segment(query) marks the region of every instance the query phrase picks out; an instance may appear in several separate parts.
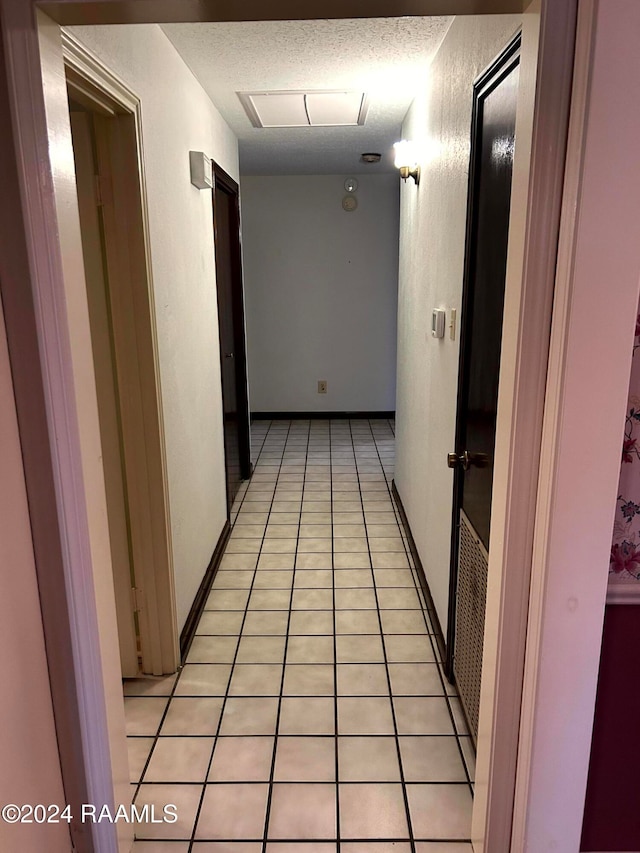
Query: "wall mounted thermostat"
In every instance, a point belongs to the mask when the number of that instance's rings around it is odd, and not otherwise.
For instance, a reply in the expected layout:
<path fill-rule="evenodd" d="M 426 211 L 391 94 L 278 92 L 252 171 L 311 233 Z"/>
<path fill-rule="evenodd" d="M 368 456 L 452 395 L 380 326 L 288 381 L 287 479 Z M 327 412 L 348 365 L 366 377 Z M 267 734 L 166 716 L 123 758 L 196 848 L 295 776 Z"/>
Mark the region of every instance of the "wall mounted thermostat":
<path fill-rule="evenodd" d="M 444 309 L 433 309 L 432 314 L 432 322 L 431 326 L 432 336 L 436 338 L 443 338 L 445 331 L 445 325 L 446 313 Z"/>
<path fill-rule="evenodd" d="M 190 167 L 190 175 L 191 183 L 199 189 L 208 189 L 213 187 L 212 162 L 203 152 L 193 151 L 189 151 Z"/>

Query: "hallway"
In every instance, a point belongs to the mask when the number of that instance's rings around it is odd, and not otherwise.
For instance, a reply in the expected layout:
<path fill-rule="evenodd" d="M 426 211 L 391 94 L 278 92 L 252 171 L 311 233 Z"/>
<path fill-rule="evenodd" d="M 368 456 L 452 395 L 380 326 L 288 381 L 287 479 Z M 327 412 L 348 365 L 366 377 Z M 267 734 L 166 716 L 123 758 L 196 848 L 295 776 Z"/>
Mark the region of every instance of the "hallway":
<path fill-rule="evenodd" d="M 394 454 L 393 424 L 388 420 L 255 421 L 251 429 L 255 472 L 248 488 L 244 485 L 234 504 L 232 533 L 184 668 L 178 677 L 127 682 L 125 688 L 132 782 L 137 786 L 136 803 L 177 804 L 177 823 L 142 826 L 135 851 L 186 853 L 191 850 L 224 853 L 370 853 L 470 853 L 472 750 L 453 688 L 443 679 L 428 615 L 414 572 L 406 538 L 390 492 Z"/>

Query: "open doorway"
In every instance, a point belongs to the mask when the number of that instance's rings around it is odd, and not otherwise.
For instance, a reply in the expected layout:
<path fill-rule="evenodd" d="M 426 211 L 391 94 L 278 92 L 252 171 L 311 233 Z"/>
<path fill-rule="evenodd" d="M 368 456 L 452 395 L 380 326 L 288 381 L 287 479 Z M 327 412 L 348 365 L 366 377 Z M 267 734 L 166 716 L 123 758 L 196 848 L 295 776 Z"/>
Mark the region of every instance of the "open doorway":
<path fill-rule="evenodd" d="M 387 728 L 366 732 L 353 728 L 337 732 L 338 742 L 330 747 L 344 752 L 354 747 L 349 738 L 368 735 L 395 738 L 396 753 L 405 751 L 404 763 L 396 765 L 391 759 L 388 772 L 399 776 L 392 796 L 400 811 L 419 828 L 413 839 L 423 843 L 429 837 L 428 824 L 418 818 L 421 798 L 438 790 L 411 786 L 448 785 L 447 793 L 458 802 L 452 809 L 456 818 L 446 827 L 432 830 L 449 838 L 458 838 L 468 844 L 470 837 L 471 801 L 469 797 L 469 782 L 458 745 L 469 747 L 468 732 L 458 717 L 455 730 L 451 711 L 454 704 L 440 678 L 440 668 L 433 653 L 416 651 L 422 643 L 408 628 L 416 629 L 420 599 L 415 590 L 403 585 L 413 583 L 402 528 L 397 522 L 385 475 L 389 472 L 381 465 L 372 429 L 381 424 L 330 424 L 330 436 L 306 423 L 296 423 L 311 406 L 301 406 L 299 402 L 288 410 L 289 417 L 269 428 L 252 483 L 243 495 L 229 547 L 223 559 L 196 636 L 174 694 L 166 696 L 171 724 L 137 737 L 159 737 L 140 775 L 138 797 L 150 795 L 154 780 L 175 781 L 184 773 L 192 784 L 196 784 L 178 753 L 178 745 L 170 740 L 177 733 L 191 737 L 203 737 L 201 729 L 179 729 L 174 717 L 180 708 L 202 702 L 202 695 L 212 702 L 222 699 L 221 718 L 207 728 L 207 737 L 216 736 L 215 745 L 207 740 L 198 742 L 198 766 L 206 766 L 222 784 L 233 784 L 231 773 L 215 769 L 227 750 L 231 749 L 229 738 L 242 735 L 233 719 L 233 710 L 246 704 L 255 690 L 264 690 L 270 708 L 286 709 L 299 691 L 311 690 L 310 700 L 324 700 L 328 682 L 332 681 L 329 667 L 336 666 L 333 697 L 340 727 L 341 708 L 350 704 L 342 699 L 353 699 L 356 706 L 383 690 L 385 667 L 396 693 L 368 705 L 380 705 L 391 713 L 396 701 L 403 710 Z M 337 230 L 330 237 L 320 224 L 318 195 L 307 178 L 299 180 L 297 176 L 247 176 L 245 188 L 256 190 L 264 205 L 253 218 L 265 223 L 283 222 L 285 208 L 291 219 L 284 222 L 287 233 L 273 234 L 264 240 L 252 271 L 254 276 L 267 280 L 269 258 L 277 255 L 285 267 L 296 250 L 303 263 L 295 272 L 283 271 L 287 278 L 290 313 L 279 311 L 274 299 L 277 274 L 269 278 L 263 311 L 256 311 L 256 323 L 265 327 L 275 317 L 283 322 L 284 331 L 295 331 L 302 340 L 296 348 L 287 346 L 291 339 L 271 334 L 267 339 L 262 362 L 266 364 L 270 348 L 280 347 L 286 366 L 297 367 L 311 348 L 312 336 L 300 334 L 303 317 L 315 321 L 323 312 L 327 319 L 325 341 L 329 349 L 337 350 L 337 329 L 347 313 L 344 306 L 349 289 L 358 279 L 359 316 L 348 318 L 353 333 L 367 328 L 367 313 L 373 301 L 374 274 L 362 281 L 356 276 L 358 255 L 371 259 L 384 240 L 396 242 L 392 266 L 397 267 L 397 229 L 384 222 L 381 197 L 375 197 L 369 187 L 369 175 L 363 173 L 316 176 L 316 180 L 327 193 L 327 217 Z M 453 43 L 446 41 L 436 79 L 439 86 L 446 74 L 441 69 L 468 45 L 477 43 L 476 32 L 483 24 L 487 35 L 457 83 L 463 102 L 453 98 L 451 108 L 459 119 L 460 134 L 468 138 L 471 113 L 471 93 L 475 76 L 501 50 L 520 24 L 520 19 L 510 18 L 499 22 L 461 22 L 455 26 Z M 420 774 L 403 776 L 401 768 L 409 765 L 407 738 L 420 738 L 413 746 L 422 753 L 432 742 L 429 738 L 450 738 L 438 741 L 438 747 L 451 753 L 451 764 L 435 778 Z M 355 659 L 299 658 L 287 661 L 288 651 L 302 644 L 298 637 L 323 636 L 335 628 L 336 646 L 342 654 L 355 655 Z M 402 187 L 403 203 L 409 211 L 429 204 L 432 197 L 431 185 L 442 174 L 425 162 L 420 185 L 410 181 Z M 268 836 L 271 819 L 269 809 L 274 806 L 273 821 L 282 829 L 275 819 L 281 789 L 272 764 L 262 768 L 256 784 L 273 786 L 267 800 L 267 814 L 259 816 L 251 828 L 252 834 Z M 409 732 L 411 725 L 403 715 L 407 705 L 418 710 L 432 704 L 444 709 L 446 718 L 437 732 L 425 731 L 424 718 Z M 343 300 L 343 310 L 327 305 L 326 295 L 309 274 L 313 249 L 324 266 L 324 276 L 337 285 L 338 297 Z M 180 182 L 176 180 L 172 206 L 176 214 L 183 206 L 208 207 L 209 199 L 188 186 L 183 174 Z M 100 30 L 85 35 L 103 61 L 123 62 L 117 46 L 104 44 Z M 386 626 L 395 627 L 403 639 L 402 660 L 394 660 L 379 654 L 381 648 L 387 651 L 398 642 L 383 635 L 375 623 L 376 617 Z M 345 356 L 334 370 L 338 382 L 347 373 L 363 386 L 352 366 L 364 348 L 354 346 L 351 358 Z M 169 48 L 161 33 L 147 34 L 149 51 L 156 57 L 158 66 L 165 61 Z M 217 813 L 221 803 L 215 787 L 209 787 L 207 782 L 200 808 L 201 814 Z M 179 146 L 168 129 L 163 132 L 169 163 L 181 165 L 179 149 L 188 147 L 180 140 Z M 388 825 L 379 834 L 405 844 L 412 837 L 401 818 L 393 828 Z M 274 193 L 293 185 L 289 200 L 269 206 L 269 196 L 259 184 L 268 177 Z M 272 738 L 280 724 L 270 719 L 263 729 L 256 718 L 246 723 L 256 737 Z M 378 781 L 364 778 L 362 769 L 356 771 L 356 779 L 348 778 L 349 770 L 343 770 L 336 783 L 373 785 L 380 796 Z M 388 172 L 384 177 L 391 198 L 398 203 L 399 174 L 387 163 Z M 306 236 L 294 228 L 302 219 L 298 212 L 296 195 L 312 203 L 305 214 Z M 235 346 L 222 346 L 222 383 L 224 396 L 225 366 L 234 362 Z M 278 751 L 295 733 L 291 729 L 281 732 L 284 738 L 266 746 L 277 762 Z M 375 232 L 371 221 L 360 244 L 354 249 L 355 224 L 367 223 L 370 216 L 378 228 Z M 206 827 L 204 821 L 197 827 L 194 823 L 187 831 L 208 839 L 217 829 Z M 285 405 L 265 404 L 256 407 L 271 413 L 269 420 L 277 420 L 275 415 L 287 412 Z M 196 147 L 189 121 L 197 122 L 187 110 L 184 120 L 187 145 Z M 344 249 L 341 276 L 335 275 L 328 262 L 339 256 L 338 247 Z M 460 228 L 460 217 L 441 214 L 441 227 Z M 179 243 L 185 238 L 184 228 L 175 223 L 173 234 L 166 233 L 166 239 Z M 354 829 L 345 816 L 340 839 L 352 842 Z M 386 344 L 391 336 L 384 326 L 368 336 Z M 365 360 L 365 374 L 369 379 L 380 376 L 371 358 Z M 440 409 L 449 408 L 455 393 L 452 386 L 447 395 L 438 399 Z M 376 260 L 372 265 L 387 278 L 386 285 L 393 281 L 388 269 Z M 219 140 L 213 140 L 206 153 L 215 158 L 219 156 Z M 346 675 L 361 669 L 364 681 L 361 687 Z M 328 734 L 313 728 L 296 734 L 312 738 Z M 361 633 L 360 643 L 342 641 L 345 633 Z M 463 229 L 454 245 L 457 256 L 463 256 Z M 466 176 L 468 161 L 459 157 L 457 174 Z M 347 402 L 336 407 L 335 416 L 357 407 Z M 351 153 L 360 170 L 372 167 L 359 163 L 361 151 L 357 148 Z M 170 771 L 163 762 L 163 754 L 176 757 Z M 175 294 L 167 290 L 167 304 L 170 312 L 174 307 Z M 148 72 L 143 68 L 136 68 L 139 78 L 148 84 Z M 442 187 L 443 197 L 450 203 L 453 193 L 449 187 Z M 227 271 L 218 256 L 218 275 L 224 278 Z M 386 319 L 391 327 L 395 327 L 395 312 L 390 310 Z M 467 188 L 465 179 L 455 197 L 457 203 Z M 255 792 L 263 808 L 266 788 Z M 422 640 L 430 633 L 431 622 L 424 622 Z M 337 589 L 326 584 L 334 569 Z M 328 645 L 324 640 L 304 640 L 309 645 Z M 148 704 L 160 705 L 160 695 L 148 698 Z M 223 330 L 226 314 L 219 307 L 219 321 Z M 284 674 L 285 681 L 279 681 L 278 676 L 292 671 L 298 674 L 297 679 Z M 334 393 L 336 380 L 329 375 L 329 392 Z M 307 386 L 313 396 L 318 392 L 307 376 Z M 423 654 L 423 659 L 416 661 L 407 659 L 410 654 Z M 194 803 L 198 800 L 198 790 L 188 789 Z M 282 386 L 288 386 L 284 370 L 279 378 Z M 309 683 L 302 684 L 300 673 L 309 674 Z M 255 245 L 246 240 L 245 246 L 252 255 Z M 456 347 L 446 339 L 449 357 Z M 190 86 L 202 97 L 193 77 Z M 195 317 L 190 316 L 188 329 L 192 332 Z M 435 681 L 427 685 L 428 673 L 435 676 Z M 192 290 L 199 280 L 194 277 L 189 282 Z M 434 410 L 436 397 L 432 394 L 429 404 Z M 204 254 L 204 247 L 194 247 L 194 252 Z M 184 430 L 189 428 L 189 420 L 183 416 Z M 252 779 L 245 776 L 238 781 L 248 784 Z M 255 341 L 249 328 L 249 347 Z M 386 613 L 387 609 L 397 610 L 392 618 Z M 444 505 L 444 489 L 437 498 Z M 337 695 L 338 689 L 355 695 Z M 321 832 L 330 832 L 329 820 Z M 218 55 L 216 50 L 206 50 L 207 55 Z M 424 306 L 413 314 L 423 316 Z M 409 669 L 417 676 L 412 684 Z M 267 647 L 272 658 L 264 660 Z M 254 669 L 256 682 L 248 678 Z M 305 742 L 301 749 L 311 748 L 310 742 Z M 261 641 L 244 642 L 257 636 Z M 418 520 L 413 529 L 419 529 L 422 522 Z M 439 295 L 430 290 L 429 299 Z M 181 84 L 181 92 L 191 91 Z M 328 785 L 325 779 L 313 781 Z M 188 202 L 179 201 L 182 193 Z M 448 269 L 447 280 L 454 277 Z M 406 432 L 404 413 L 402 430 Z M 229 826 L 230 833 L 240 831 Z M 390 602 L 396 602 L 391 608 L 385 607 Z M 395 745 L 388 739 L 386 747 Z M 236 177 L 243 167 L 233 172 Z M 374 409 L 374 404 L 361 407 Z M 350 800 L 346 793 L 343 804 Z M 169 181 L 165 173 L 161 181 Z M 299 586 L 311 583 L 316 587 Z M 308 701 L 311 707 L 319 702 Z M 417 397 L 418 388 L 411 390 Z M 446 163 L 446 151 L 441 160 Z M 326 373 L 314 376 L 326 378 Z M 332 411 L 325 407 L 324 415 Z M 369 642 L 372 648 L 363 650 Z M 200 362 L 193 365 L 200 370 Z M 377 404 L 383 410 L 388 406 Z M 421 700 L 438 700 L 431 703 Z M 344 805 L 345 814 L 350 810 Z"/>
<path fill-rule="evenodd" d="M 144 186 L 141 175 L 140 145 L 136 99 L 107 72 L 89 62 L 80 46 L 68 37 L 65 42 L 65 64 L 91 337 L 91 347 L 96 385 L 108 523 L 122 673 L 123 678 L 171 673 L 179 663 L 176 626 L 163 427 L 157 359 L 153 294 L 147 255 Z"/>
<path fill-rule="evenodd" d="M 250 421 L 247 379 L 242 255 L 241 248 L 239 185 L 217 164 L 213 162 L 213 214 L 220 351 L 227 506 L 229 515 L 241 483 L 250 478 L 252 469 L 250 458 Z"/>

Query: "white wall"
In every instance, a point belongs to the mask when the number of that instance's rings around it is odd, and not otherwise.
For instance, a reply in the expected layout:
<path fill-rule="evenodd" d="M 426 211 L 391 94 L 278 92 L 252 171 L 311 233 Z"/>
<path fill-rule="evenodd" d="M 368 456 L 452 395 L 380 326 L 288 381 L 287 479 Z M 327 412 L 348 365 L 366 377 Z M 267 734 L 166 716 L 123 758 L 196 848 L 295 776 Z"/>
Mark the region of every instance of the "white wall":
<path fill-rule="evenodd" d="M 396 485 L 401 496 L 432 593 L 442 628 L 446 633 L 449 574 L 453 473 L 446 467 L 446 454 L 454 449 L 459 340 L 431 338 L 430 315 L 434 307 L 457 308 L 459 328 L 463 274 L 473 81 L 507 43 L 521 22 L 519 16 L 456 17 L 431 66 L 423 94 L 413 103 L 403 126 L 403 137 L 415 141 L 421 153 L 422 174 L 419 188 L 409 181 L 401 193 L 398 337 Z"/>
<path fill-rule="evenodd" d="M 170 507 L 179 630 L 183 625 L 226 519 L 226 504 L 211 191 L 197 191 L 190 183 L 188 150 L 202 150 L 215 159 L 233 178 L 238 178 L 237 139 L 158 25 L 127 26 L 79 27 L 70 30 L 134 91 L 141 101 L 152 265 L 167 456 Z"/>
<path fill-rule="evenodd" d="M 242 216 L 250 401 L 252 411 L 386 411 L 395 409 L 395 380 L 399 202 L 397 174 L 371 176 L 358 174 L 358 208 L 349 214 L 342 209 L 345 176 L 336 175 L 269 177 L 244 177 L 242 181 Z M 328 381 L 327 395 L 317 394 L 318 379 Z"/>
<path fill-rule="evenodd" d="M 2 309 L 0 303 L 0 398 L 4 402 L 0 408 L 0 644 L 3 652 L 3 700 L 0 704 L 0 750 L 3 772 L 0 776 L 0 804 L 64 803 L 64 799 L 49 683 L 25 484 Z M 0 820 L 0 849 L 36 853 L 45 850 L 55 853 L 66 853 L 72 849 L 67 824 L 11 824 Z"/>

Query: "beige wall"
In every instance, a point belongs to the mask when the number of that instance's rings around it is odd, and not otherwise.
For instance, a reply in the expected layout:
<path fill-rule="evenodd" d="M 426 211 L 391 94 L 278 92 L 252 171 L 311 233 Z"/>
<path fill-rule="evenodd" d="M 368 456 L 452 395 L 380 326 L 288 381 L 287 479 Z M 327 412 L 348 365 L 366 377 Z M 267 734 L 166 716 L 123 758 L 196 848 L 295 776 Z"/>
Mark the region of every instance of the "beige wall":
<path fill-rule="evenodd" d="M 153 278 L 166 441 L 171 521 L 179 630 L 183 625 L 226 519 L 226 507 L 211 192 L 194 189 L 189 180 L 189 150 L 202 150 L 215 159 L 232 177 L 238 179 L 238 159 L 236 138 L 158 25 L 70 28 L 72 32 L 141 98 Z"/>
<path fill-rule="evenodd" d="M 447 621 L 453 473 L 446 466 L 446 453 L 454 449 L 459 339 L 433 339 L 430 333 L 432 308 L 458 309 L 458 328 L 462 292 L 473 81 L 509 41 L 520 24 L 519 16 L 456 17 L 437 54 L 424 83 L 424 93 L 414 101 L 403 126 L 403 137 L 415 141 L 419 147 L 422 172 L 419 188 L 409 180 L 401 192 L 398 340 L 396 484 L 401 495 L 444 632 Z"/>
<path fill-rule="evenodd" d="M 3 700 L 0 704 L 0 749 L 3 771 L 0 777 L 0 804 L 48 803 L 64 805 L 64 798 L 50 691 L 21 454 L 3 316 L 0 305 L 0 427 L 0 646 L 3 652 Z M 25 853 L 68 853 L 72 848 L 66 825 L 10 824 L 0 820 L 0 849 Z"/>
<path fill-rule="evenodd" d="M 342 209 L 345 175 L 303 175 L 243 177 L 242 184 L 243 247 L 248 348 L 250 400 L 252 411 L 386 411 L 395 409 L 396 333 L 399 197 L 399 178 L 396 174 L 358 175 L 357 210 L 348 213 Z M 317 394 L 317 381 L 324 379 L 328 384 L 327 394 Z"/>

